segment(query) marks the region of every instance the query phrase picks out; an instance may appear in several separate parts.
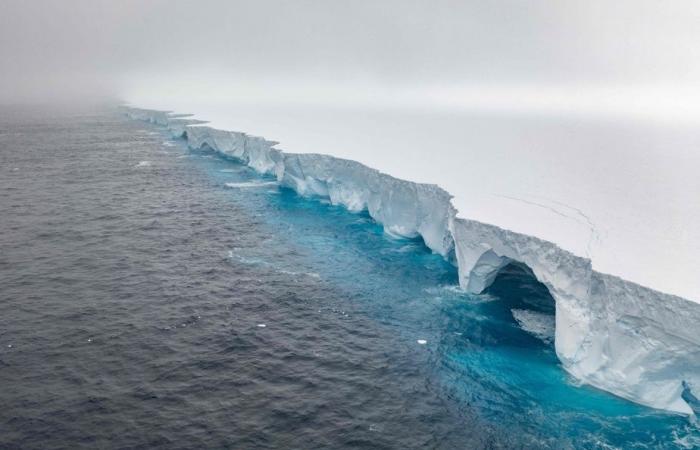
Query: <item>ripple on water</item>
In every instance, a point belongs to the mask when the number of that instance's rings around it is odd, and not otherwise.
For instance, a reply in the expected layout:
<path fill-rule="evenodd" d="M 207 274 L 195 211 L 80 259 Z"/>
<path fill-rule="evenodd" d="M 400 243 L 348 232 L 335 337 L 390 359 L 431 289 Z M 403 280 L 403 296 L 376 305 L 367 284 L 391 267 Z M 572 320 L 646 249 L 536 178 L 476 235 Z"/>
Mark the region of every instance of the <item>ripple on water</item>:
<path fill-rule="evenodd" d="M 182 145 L 163 145 L 163 134 L 148 125 L 129 121 L 108 110 L 60 112 L 1 110 L 3 167 L 23 168 L 0 177 L 0 212 L 0 430 L 0 448 L 427 448 L 691 448 L 698 445 L 697 428 L 686 419 L 648 410 L 586 387 L 574 386 L 559 366 L 551 345 L 536 336 L 544 327 L 533 314 L 546 312 L 536 283 L 519 273 L 505 273 L 485 295 L 473 296 L 458 290 L 455 269 L 415 241 L 389 238 L 366 214 L 351 214 L 341 208 L 302 198 L 284 189 L 226 188 L 225 183 L 271 183 L 234 163 L 214 157 L 196 158 Z M 133 170 L 142 161 L 150 161 L 157 170 Z"/>

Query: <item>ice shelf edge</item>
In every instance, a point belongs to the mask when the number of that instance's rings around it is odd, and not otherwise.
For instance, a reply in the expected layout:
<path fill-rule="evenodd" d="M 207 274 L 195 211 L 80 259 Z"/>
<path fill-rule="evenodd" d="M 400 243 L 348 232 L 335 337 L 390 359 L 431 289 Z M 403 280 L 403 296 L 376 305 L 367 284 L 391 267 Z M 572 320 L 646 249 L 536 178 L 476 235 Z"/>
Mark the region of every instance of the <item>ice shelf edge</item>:
<path fill-rule="evenodd" d="M 205 122 L 165 111 L 125 107 L 124 111 L 130 118 L 149 122 L 166 128 L 173 137 L 184 138 L 191 149 L 208 148 L 246 164 L 260 173 L 274 175 L 282 186 L 293 189 L 301 195 L 323 197 L 352 211 L 366 210 L 388 233 L 408 237 L 421 237 L 431 250 L 454 262 L 458 269 L 460 286 L 471 293 L 480 294 L 492 283 L 501 269 L 511 262 L 523 263 L 548 288 L 556 304 L 555 350 L 565 370 L 581 381 L 643 405 L 692 416 L 693 410 L 686 400 L 700 389 L 700 304 L 592 270 L 591 260 L 573 254 L 548 241 L 458 216 L 449 194 L 438 186 L 400 180 L 356 162 L 327 155 L 286 153 L 274 147 L 279 143 L 240 132 L 220 130 L 205 126 Z"/>

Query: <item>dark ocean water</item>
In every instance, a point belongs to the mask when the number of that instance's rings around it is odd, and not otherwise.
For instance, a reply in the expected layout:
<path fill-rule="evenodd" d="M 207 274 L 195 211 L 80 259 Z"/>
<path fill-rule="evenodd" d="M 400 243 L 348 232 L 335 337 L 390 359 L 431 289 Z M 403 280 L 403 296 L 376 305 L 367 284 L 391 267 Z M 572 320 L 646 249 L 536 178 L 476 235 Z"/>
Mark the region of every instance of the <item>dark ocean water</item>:
<path fill-rule="evenodd" d="M 285 449 L 338 448 L 697 448 L 700 444 L 699 428 L 688 419 L 641 407 L 574 382 L 560 368 L 548 336 L 553 310 L 550 295 L 531 275 L 514 266 L 502 273 L 487 294 L 472 297 L 457 290 L 456 270 L 417 241 L 390 239 L 368 216 L 295 195 L 236 163 L 207 152 L 190 152 L 182 141 L 172 141 L 156 127 L 128 120 L 112 108 L 0 108 L 0 448 L 274 448 Z"/>

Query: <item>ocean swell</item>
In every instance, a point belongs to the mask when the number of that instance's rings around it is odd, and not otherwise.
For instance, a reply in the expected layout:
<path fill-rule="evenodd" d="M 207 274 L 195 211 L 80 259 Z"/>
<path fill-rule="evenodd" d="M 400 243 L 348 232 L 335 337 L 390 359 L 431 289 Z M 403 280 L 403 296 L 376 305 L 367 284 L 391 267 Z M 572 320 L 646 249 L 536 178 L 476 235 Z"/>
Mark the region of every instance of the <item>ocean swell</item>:
<path fill-rule="evenodd" d="M 246 164 L 262 174 L 274 175 L 280 185 L 294 190 L 301 195 L 323 197 L 352 211 L 366 211 L 392 235 L 422 238 L 428 248 L 455 263 L 458 269 L 460 286 L 471 293 L 479 294 L 489 287 L 502 268 L 514 262 L 526 265 L 538 280 L 548 288 L 556 302 L 554 342 L 557 355 L 566 371 L 583 382 L 641 404 L 678 413 L 694 414 L 687 400 L 700 391 L 700 304 L 675 296 L 663 293 L 593 270 L 589 259 L 575 255 L 548 241 L 458 216 L 448 193 L 436 185 L 416 183 L 398 179 L 356 162 L 327 155 L 286 153 L 276 148 L 277 142 L 239 132 L 215 129 L 185 115 L 147 109 L 125 108 L 126 114 L 133 119 L 142 120 L 165 127 L 173 137 L 184 138 L 191 149 L 210 149 Z"/>

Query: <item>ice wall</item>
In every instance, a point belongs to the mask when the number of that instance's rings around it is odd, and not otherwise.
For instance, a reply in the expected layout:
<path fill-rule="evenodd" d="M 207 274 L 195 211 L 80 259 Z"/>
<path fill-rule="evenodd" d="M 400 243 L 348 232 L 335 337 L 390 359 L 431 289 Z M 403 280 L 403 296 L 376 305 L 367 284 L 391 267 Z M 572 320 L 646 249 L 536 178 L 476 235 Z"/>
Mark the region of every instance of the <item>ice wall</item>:
<path fill-rule="evenodd" d="M 210 148 L 224 155 L 241 161 L 261 173 L 275 175 L 280 185 L 293 189 L 301 195 L 327 197 L 333 204 L 342 205 L 353 211 L 365 210 L 392 235 L 421 238 L 430 249 L 457 264 L 461 287 L 472 293 L 480 293 L 492 283 L 501 269 L 511 262 L 519 262 L 529 267 L 540 282 L 547 286 L 556 303 L 555 350 L 564 368 L 581 381 L 644 405 L 686 414 L 694 413 L 686 401 L 688 391 L 697 395 L 700 388 L 700 304 L 678 297 L 666 294 L 593 270 L 589 259 L 572 254 L 547 241 L 465 218 L 469 211 L 462 211 L 459 218 L 449 194 L 437 186 L 400 180 L 356 162 L 327 155 L 286 153 L 276 148 L 276 142 L 238 132 L 219 130 L 201 125 L 205 122 L 162 111 L 126 108 L 129 117 L 150 122 L 167 128 L 174 137 L 184 137 L 191 149 Z"/>

